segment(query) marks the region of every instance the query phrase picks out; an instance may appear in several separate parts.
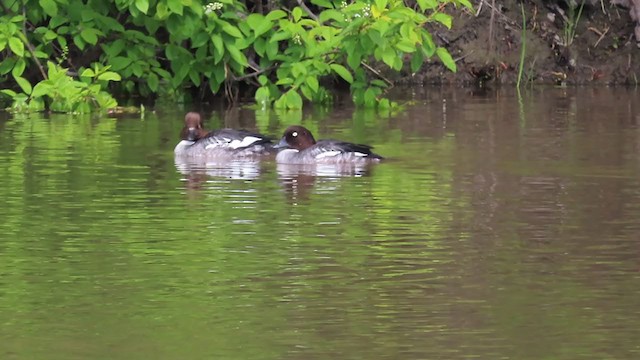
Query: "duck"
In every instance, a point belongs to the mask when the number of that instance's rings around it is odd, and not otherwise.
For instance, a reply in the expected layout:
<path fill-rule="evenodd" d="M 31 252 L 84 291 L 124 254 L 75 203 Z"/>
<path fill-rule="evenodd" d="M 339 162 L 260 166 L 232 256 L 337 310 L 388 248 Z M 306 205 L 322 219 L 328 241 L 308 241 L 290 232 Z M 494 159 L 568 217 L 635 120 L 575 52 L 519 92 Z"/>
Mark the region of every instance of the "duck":
<path fill-rule="evenodd" d="M 179 156 L 217 158 L 237 158 L 258 157 L 275 153 L 271 139 L 264 135 L 244 130 L 239 130 L 226 128 L 207 132 L 203 127 L 203 120 L 199 113 L 195 112 L 190 112 L 185 115 L 184 126 L 180 133 L 181 140 L 176 146 L 174 150 L 175 155 Z"/>
<path fill-rule="evenodd" d="M 287 128 L 284 133 L 278 144 L 273 146 L 278 150 L 276 157 L 276 163 L 283 164 L 361 164 L 376 163 L 381 161 L 383 157 L 372 152 L 372 147 L 368 145 L 358 144 L 343 141 L 327 139 L 316 141 L 311 132 L 303 126 L 298 125 L 294 125 Z"/>

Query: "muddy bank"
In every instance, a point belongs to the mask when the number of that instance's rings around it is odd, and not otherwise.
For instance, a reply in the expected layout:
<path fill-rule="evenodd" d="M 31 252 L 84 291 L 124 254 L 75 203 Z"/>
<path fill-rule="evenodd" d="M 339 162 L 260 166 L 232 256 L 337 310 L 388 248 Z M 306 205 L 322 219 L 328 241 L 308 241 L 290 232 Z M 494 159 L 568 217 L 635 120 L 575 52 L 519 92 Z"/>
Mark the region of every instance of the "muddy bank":
<path fill-rule="evenodd" d="M 520 3 L 514 0 L 496 1 L 494 7 L 490 0 L 482 3 L 481 7 L 476 4 L 476 12 L 455 13 L 452 31 L 434 27 L 431 32 L 440 46 L 446 47 L 457 61 L 459 71 L 455 74 L 446 70 L 437 60 L 433 60 L 415 74 L 404 73 L 399 81 L 404 84 L 473 83 L 489 83 L 514 84 L 517 79 L 523 34 L 526 34 L 523 79 L 540 84 L 587 84 L 610 85 L 637 85 L 640 80 L 640 51 L 633 33 L 636 23 L 631 17 L 628 8 L 614 5 L 607 1 L 586 4 L 580 13 L 578 5 L 571 7 L 563 1 L 547 1 L 537 0 L 523 2 L 527 29 L 523 32 L 523 20 Z"/>

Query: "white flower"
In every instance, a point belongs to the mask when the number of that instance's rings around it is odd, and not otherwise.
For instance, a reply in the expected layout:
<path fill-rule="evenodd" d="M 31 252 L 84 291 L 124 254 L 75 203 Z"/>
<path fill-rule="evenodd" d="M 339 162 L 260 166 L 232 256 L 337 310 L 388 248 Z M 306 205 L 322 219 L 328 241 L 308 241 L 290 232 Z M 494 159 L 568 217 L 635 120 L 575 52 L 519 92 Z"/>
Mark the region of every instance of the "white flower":
<path fill-rule="evenodd" d="M 213 12 L 218 10 L 222 9 L 223 5 L 223 4 L 219 2 L 215 2 L 213 3 L 209 3 L 204 6 L 204 11 L 206 15 L 208 15 Z"/>

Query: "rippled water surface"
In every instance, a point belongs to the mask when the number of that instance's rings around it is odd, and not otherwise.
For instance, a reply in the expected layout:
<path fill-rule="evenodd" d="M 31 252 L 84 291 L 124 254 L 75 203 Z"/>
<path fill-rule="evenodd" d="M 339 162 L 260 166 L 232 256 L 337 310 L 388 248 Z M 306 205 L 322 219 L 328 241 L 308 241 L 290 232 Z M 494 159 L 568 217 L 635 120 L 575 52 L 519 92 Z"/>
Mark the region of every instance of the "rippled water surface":
<path fill-rule="evenodd" d="M 204 112 L 209 127 L 242 127 L 278 136 L 287 125 L 301 122 L 319 136 L 372 144 L 389 161 L 370 168 L 352 170 L 277 166 L 273 162 L 216 164 L 174 162 L 173 152 L 185 111 L 147 114 L 146 119 L 0 114 L 0 359 L 636 359 L 640 358 L 640 120 L 638 91 L 599 89 L 538 89 L 519 99 L 509 91 L 420 90 L 403 92 L 413 101 L 403 112 L 386 116 L 347 108 L 299 113 L 269 113 L 235 109 Z"/>

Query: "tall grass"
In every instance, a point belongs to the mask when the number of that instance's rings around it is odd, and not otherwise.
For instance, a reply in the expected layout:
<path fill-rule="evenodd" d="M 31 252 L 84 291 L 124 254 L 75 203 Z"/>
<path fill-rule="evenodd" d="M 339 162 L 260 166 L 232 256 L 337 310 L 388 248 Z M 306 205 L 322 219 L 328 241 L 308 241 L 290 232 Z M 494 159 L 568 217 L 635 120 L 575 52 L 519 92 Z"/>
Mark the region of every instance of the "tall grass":
<path fill-rule="evenodd" d="M 570 6 L 567 20 L 565 23 L 563 31 L 564 33 L 564 46 L 570 46 L 575 38 L 575 36 L 577 25 L 581 17 L 582 12 L 584 7 L 585 1 L 583 0 L 580 5 L 576 15 L 576 7 Z"/>
<path fill-rule="evenodd" d="M 522 78 L 523 74 L 524 63 L 526 52 L 526 17 L 523 3 L 521 3 L 522 20 L 523 22 L 521 38 L 521 48 L 519 66 L 518 70 L 517 83 L 517 87 L 518 91 L 519 91 Z"/>

